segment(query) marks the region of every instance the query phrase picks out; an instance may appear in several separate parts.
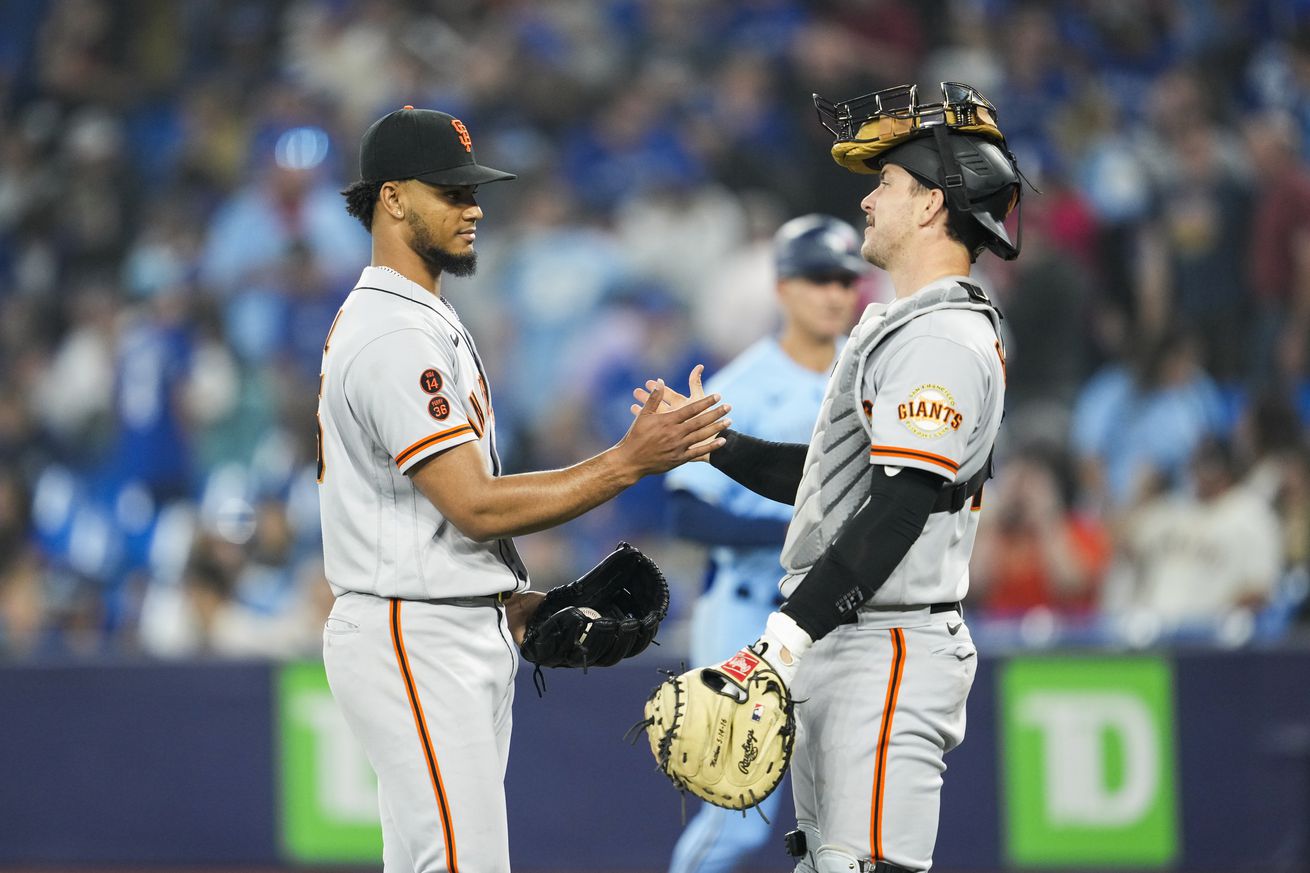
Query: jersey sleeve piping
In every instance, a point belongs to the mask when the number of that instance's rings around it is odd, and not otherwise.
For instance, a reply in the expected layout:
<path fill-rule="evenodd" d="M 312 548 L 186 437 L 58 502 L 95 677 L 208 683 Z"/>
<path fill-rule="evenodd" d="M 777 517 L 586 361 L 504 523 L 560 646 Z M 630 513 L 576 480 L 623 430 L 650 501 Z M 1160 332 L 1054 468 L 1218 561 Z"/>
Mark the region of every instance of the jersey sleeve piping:
<path fill-rule="evenodd" d="M 395 458 L 395 462 L 398 468 L 404 468 L 406 462 L 425 450 L 466 435 L 476 440 L 477 436 L 473 428 L 467 421 L 454 427 L 434 433 L 419 440 L 399 453 Z"/>
<path fill-rule="evenodd" d="M 920 450 L 901 447 L 874 445 L 870 449 L 870 455 L 875 458 L 886 457 L 901 459 L 906 459 L 930 463 L 949 471 L 952 479 L 959 473 L 960 465 L 951 459 L 944 456 Z"/>

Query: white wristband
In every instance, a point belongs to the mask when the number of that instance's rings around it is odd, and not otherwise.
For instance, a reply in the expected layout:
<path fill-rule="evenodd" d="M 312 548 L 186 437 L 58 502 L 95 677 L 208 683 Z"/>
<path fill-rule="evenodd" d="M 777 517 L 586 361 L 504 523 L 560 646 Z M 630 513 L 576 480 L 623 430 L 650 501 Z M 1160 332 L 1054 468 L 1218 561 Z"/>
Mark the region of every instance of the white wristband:
<path fill-rule="evenodd" d="M 766 632 L 771 633 L 786 647 L 794 658 L 798 659 L 804 655 L 813 644 L 812 638 L 789 616 L 780 612 L 772 612 L 766 622 Z"/>
<path fill-rule="evenodd" d="M 794 676 L 800 659 L 813 644 L 812 638 L 790 617 L 780 612 L 775 612 L 770 614 L 766 622 L 766 626 L 756 645 L 757 651 L 783 679 L 784 683 L 790 685 Z"/>

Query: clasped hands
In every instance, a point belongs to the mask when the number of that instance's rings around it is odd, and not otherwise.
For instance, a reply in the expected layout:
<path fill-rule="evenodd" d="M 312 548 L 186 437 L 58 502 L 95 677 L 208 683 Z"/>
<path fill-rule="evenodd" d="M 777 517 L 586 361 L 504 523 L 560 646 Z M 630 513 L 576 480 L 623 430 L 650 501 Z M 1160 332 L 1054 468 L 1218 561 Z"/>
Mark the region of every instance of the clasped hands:
<path fill-rule="evenodd" d="M 694 409 L 706 408 L 722 399 L 718 394 L 706 397 L 702 383 L 704 365 L 698 364 L 690 372 L 688 380 L 689 392 L 685 395 L 671 388 L 660 379 L 647 380 L 644 387 L 635 388 L 632 393 L 637 402 L 629 406 L 633 416 L 639 416 L 648 409 L 653 412 L 669 413 L 682 410 L 690 405 Z M 691 446 L 692 456 L 686 460 L 695 461 L 708 461 L 711 451 L 724 445 L 725 440 L 718 434 L 732 424 L 730 420 L 724 418 L 712 436 Z M 723 405 L 722 409 L 724 414 L 732 409 L 730 405 Z"/>

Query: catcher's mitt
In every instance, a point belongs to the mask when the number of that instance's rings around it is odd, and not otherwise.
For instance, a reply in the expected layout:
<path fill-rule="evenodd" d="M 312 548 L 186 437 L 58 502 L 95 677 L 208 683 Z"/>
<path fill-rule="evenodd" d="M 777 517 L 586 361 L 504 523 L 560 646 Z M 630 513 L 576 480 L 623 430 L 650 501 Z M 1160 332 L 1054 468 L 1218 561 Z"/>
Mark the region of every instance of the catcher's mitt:
<path fill-rule="evenodd" d="M 652 560 L 629 543 L 620 543 L 616 550 L 576 581 L 554 588 L 546 594 L 528 622 L 520 649 L 523 658 L 541 667 L 573 667 L 611 666 L 644 650 L 653 639 L 669 607 L 669 590 L 663 574 Z"/>
<path fill-rule="evenodd" d="M 778 787 L 789 765 L 795 736 L 794 703 L 780 676 L 757 653 L 746 647 L 721 665 L 693 670 L 672 677 L 656 688 L 646 703 L 644 723 L 657 764 L 679 790 L 688 791 L 716 806 L 742 811 L 759 803 Z"/>

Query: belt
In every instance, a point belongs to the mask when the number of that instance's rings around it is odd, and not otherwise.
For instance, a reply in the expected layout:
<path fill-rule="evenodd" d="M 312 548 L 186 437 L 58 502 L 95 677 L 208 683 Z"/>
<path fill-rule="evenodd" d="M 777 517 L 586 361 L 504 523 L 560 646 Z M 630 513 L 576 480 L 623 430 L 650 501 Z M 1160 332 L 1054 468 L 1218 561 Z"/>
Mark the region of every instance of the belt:
<path fill-rule="evenodd" d="M 421 602 L 437 605 L 448 605 L 462 607 L 496 606 L 505 602 L 514 592 L 508 591 L 495 594 L 487 595 L 429 599 Z"/>
<path fill-rule="evenodd" d="M 947 612 L 955 612 L 963 615 L 962 604 L 958 601 L 953 602 L 942 602 L 928 605 L 929 614 L 937 614 Z M 849 624 L 857 622 L 859 609 L 849 612 L 839 624 Z M 924 608 L 920 606 L 906 605 L 904 606 L 890 606 L 886 609 L 902 609 L 906 611 Z"/>

